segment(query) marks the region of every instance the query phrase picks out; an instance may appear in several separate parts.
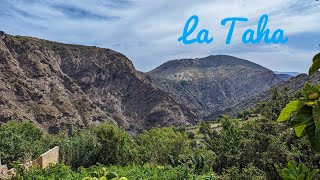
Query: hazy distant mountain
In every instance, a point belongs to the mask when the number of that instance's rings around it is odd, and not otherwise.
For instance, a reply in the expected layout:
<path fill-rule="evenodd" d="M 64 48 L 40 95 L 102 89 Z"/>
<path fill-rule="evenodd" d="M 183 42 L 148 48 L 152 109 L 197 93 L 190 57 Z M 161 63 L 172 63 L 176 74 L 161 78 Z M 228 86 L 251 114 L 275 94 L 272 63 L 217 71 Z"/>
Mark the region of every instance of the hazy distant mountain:
<path fill-rule="evenodd" d="M 190 59 L 185 59 L 169 61 L 147 73 L 152 77 L 152 82 L 156 84 L 161 88 L 176 97 L 178 101 L 193 109 L 198 111 L 203 118 L 208 117 L 213 118 L 217 116 L 217 113 L 235 105 L 239 102 L 249 98 L 251 98 L 262 92 L 267 90 L 274 85 L 282 81 L 274 72 L 259 65 L 249 61 L 230 56 L 222 55 L 217 55 L 204 58 Z"/>
<path fill-rule="evenodd" d="M 287 74 L 276 74 L 278 78 L 279 78 L 283 80 L 287 80 L 293 77 L 295 77 Z"/>
<path fill-rule="evenodd" d="M 283 72 L 273 71 L 277 74 L 284 74 L 294 77 L 299 75 L 303 73 L 295 72 Z"/>

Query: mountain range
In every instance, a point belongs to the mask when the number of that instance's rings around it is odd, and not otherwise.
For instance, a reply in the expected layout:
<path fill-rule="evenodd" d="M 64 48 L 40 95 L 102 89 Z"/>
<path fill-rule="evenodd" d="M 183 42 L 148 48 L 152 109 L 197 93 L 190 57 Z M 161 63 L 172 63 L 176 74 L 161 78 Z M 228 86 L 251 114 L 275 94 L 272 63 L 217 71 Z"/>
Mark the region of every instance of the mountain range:
<path fill-rule="evenodd" d="M 237 103 L 261 93 L 269 89 L 276 84 L 282 81 L 277 75 L 270 70 L 249 61 L 226 55 L 219 55 L 215 56 L 209 56 L 204 58 L 175 60 L 167 62 L 148 73 L 153 79 L 153 83 L 158 85 L 162 89 L 171 94 L 174 94 L 178 101 L 199 112 L 200 117 L 203 119 L 213 118 L 219 115 L 220 112 L 229 107 L 233 106 Z"/>
<path fill-rule="evenodd" d="M 275 73 L 279 78 L 283 80 L 287 80 L 291 78 L 299 75 L 303 73 L 293 72 L 281 72 L 275 71 Z"/>
<path fill-rule="evenodd" d="M 198 115 L 183 104 L 179 104 L 173 97 L 149 82 L 145 74 L 137 71 L 133 66 L 131 61 L 123 55 L 113 50 L 93 47 L 62 44 L 29 37 L 15 36 L 0 33 L 0 82 L 1 86 L 0 93 L 0 122 L 5 122 L 12 119 L 19 120 L 31 120 L 50 133 L 57 133 L 80 128 L 96 123 L 105 122 L 115 123 L 130 131 L 136 132 L 151 127 L 172 125 L 176 126 L 189 124 L 199 120 Z"/>
<path fill-rule="evenodd" d="M 80 129 L 91 124 L 106 122 L 117 124 L 133 134 L 152 127 L 173 126 L 181 126 L 195 123 L 202 120 L 214 119 L 222 112 L 230 111 L 230 108 L 239 107 L 239 103 L 245 102 L 265 92 L 275 85 L 285 82 L 272 71 L 252 62 L 234 57 L 225 55 L 208 56 L 204 58 L 171 60 L 146 73 L 137 71 L 130 60 L 122 54 L 109 49 L 88 46 L 65 44 L 29 37 L 8 35 L 0 31 L 0 122 L 5 122 L 12 119 L 20 121 L 31 120 L 44 130 L 50 133 L 68 133 L 74 129 Z"/>

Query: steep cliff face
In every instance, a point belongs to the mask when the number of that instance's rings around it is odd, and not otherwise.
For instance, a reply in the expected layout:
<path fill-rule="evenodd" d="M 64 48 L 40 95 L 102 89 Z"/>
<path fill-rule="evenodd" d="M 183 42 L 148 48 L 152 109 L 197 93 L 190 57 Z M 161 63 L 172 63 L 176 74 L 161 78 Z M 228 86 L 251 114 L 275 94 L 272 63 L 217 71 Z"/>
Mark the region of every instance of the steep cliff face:
<path fill-rule="evenodd" d="M 121 54 L 108 49 L 84 46 L 62 44 L 28 37 L 12 36 L 1 33 L 0 38 L 0 122 L 12 119 L 23 120 L 32 120 L 50 133 L 57 133 L 62 130 L 68 130 L 72 128 L 80 128 L 90 124 L 105 121 L 116 123 L 126 129 L 134 131 L 156 126 L 181 125 L 195 122 L 198 118 L 197 114 L 185 106 L 177 103 L 175 99 L 149 82 L 144 74 L 136 71 L 130 60 Z"/>
<path fill-rule="evenodd" d="M 302 90 L 305 84 L 305 82 L 309 82 L 310 84 L 315 85 L 320 83 L 320 72 L 316 72 L 314 76 L 309 76 L 306 74 L 301 74 L 275 85 L 273 88 L 276 88 L 282 95 L 285 91 L 285 89 L 287 89 L 289 94 L 292 95 L 296 94 L 298 91 Z M 228 114 L 235 115 L 239 112 L 252 108 L 253 108 L 258 104 L 262 102 L 266 102 L 271 101 L 272 97 L 272 91 L 271 89 L 269 90 L 264 92 L 254 97 L 245 100 L 240 102 L 233 106 L 228 108 L 223 112 L 220 113 L 223 113 Z"/>
<path fill-rule="evenodd" d="M 225 55 L 220 55 L 216 56 L 210 56 L 205 58 L 189 59 L 176 60 L 170 61 L 149 72 L 148 74 L 153 77 L 153 82 L 163 89 L 175 95 L 177 99 L 193 109 L 198 110 L 203 118 L 213 118 L 226 108 L 231 107 L 243 100 L 254 96 L 268 89 L 281 81 L 272 71 L 249 61 Z"/>

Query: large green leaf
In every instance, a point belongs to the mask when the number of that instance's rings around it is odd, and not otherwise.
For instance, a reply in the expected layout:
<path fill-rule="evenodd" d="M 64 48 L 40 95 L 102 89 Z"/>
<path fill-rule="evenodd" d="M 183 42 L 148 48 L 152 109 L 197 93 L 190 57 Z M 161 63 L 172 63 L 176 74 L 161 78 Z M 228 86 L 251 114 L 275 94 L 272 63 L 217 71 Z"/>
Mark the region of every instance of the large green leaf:
<path fill-rule="evenodd" d="M 302 106 L 304 107 L 301 107 L 294 119 L 291 122 L 291 126 L 294 127 L 295 132 L 298 137 L 304 136 L 303 135 L 308 124 L 314 124 L 314 122 L 312 114 L 312 107 L 310 107 L 306 105 Z"/>
<path fill-rule="evenodd" d="M 306 124 L 302 124 L 304 125 L 301 125 L 294 127 L 295 133 L 297 137 L 302 137 L 303 134 L 306 127 Z"/>
<path fill-rule="evenodd" d="M 317 152 L 320 152 L 320 106 L 318 103 L 317 105 L 313 107 L 313 115 L 315 127 L 314 128 L 314 132 L 315 136 L 314 141 L 315 141 L 314 143 L 314 147 Z"/>
<path fill-rule="evenodd" d="M 319 59 L 320 57 L 320 53 L 319 53 L 315 55 L 313 59 L 313 63 L 316 59 Z"/>
<path fill-rule="evenodd" d="M 309 172 L 309 170 L 306 166 L 305 164 L 301 163 L 300 163 L 298 167 L 298 173 L 301 174 L 308 172 Z"/>
<path fill-rule="evenodd" d="M 309 173 L 307 179 L 305 180 L 313 180 L 316 178 L 314 178 L 317 173 L 318 175 L 319 169 L 315 169 Z"/>
<path fill-rule="evenodd" d="M 313 63 L 309 70 L 309 75 L 313 75 L 320 67 L 320 53 L 318 53 L 313 59 Z"/>
<path fill-rule="evenodd" d="M 294 126 L 304 124 L 306 124 L 308 120 L 304 118 L 307 117 L 313 118 L 312 113 L 313 107 L 307 106 L 308 105 L 303 105 L 299 110 L 297 113 L 296 118 L 292 120 L 291 125 Z"/>
<path fill-rule="evenodd" d="M 317 151 L 317 146 L 315 135 L 315 126 L 313 118 L 312 117 L 313 123 L 306 124 L 308 125 L 305 128 L 305 133 L 306 133 L 310 143 L 313 149 Z"/>
<path fill-rule="evenodd" d="M 284 109 L 283 108 L 278 118 L 278 122 L 282 122 L 285 121 L 290 118 L 292 114 L 297 112 L 303 105 L 303 103 L 298 100 L 294 100 L 296 101 L 292 101 L 288 103 Z"/>

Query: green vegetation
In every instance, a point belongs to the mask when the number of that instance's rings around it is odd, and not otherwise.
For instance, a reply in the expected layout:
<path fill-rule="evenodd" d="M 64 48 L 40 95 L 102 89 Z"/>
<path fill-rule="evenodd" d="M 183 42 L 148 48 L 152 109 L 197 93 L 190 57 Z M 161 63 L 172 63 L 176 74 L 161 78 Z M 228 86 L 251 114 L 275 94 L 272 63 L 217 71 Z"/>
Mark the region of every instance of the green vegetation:
<path fill-rule="evenodd" d="M 18 122 L 10 121 L 0 126 L 0 154 L 3 162 L 8 163 L 17 161 L 11 165 L 16 168 L 17 172 L 13 179 L 23 180 L 28 179 L 96 179 L 105 180 L 148 179 L 152 180 L 159 179 L 182 180 L 189 179 L 202 180 L 225 179 L 289 179 L 309 180 L 319 178 L 320 156 L 320 109 L 319 104 L 320 85 L 313 86 L 307 84 L 301 93 L 289 94 L 288 91 L 280 92 L 274 88 L 271 101 L 263 103 L 253 109 L 238 114 L 238 120 L 221 114 L 217 120 L 210 122 L 202 122 L 197 125 L 186 127 L 180 127 L 156 128 L 145 131 L 134 138 L 114 125 L 108 124 L 93 125 L 79 132 L 74 132 L 68 137 L 61 135 L 45 135 L 31 122 Z M 42 170 L 36 168 L 26 169 L 19 165 L 19 161 L 27 161 L 57 144 L 60 148 L 60 164 L 54 165 Z M 316 70 L 317 65 L 312 65 L 311 74 Z M 320 57 L 319 53 L 315 58 L 314 63 L 320 62 L 316 57 Z M 300 95 L 304 96 L 294 101 Z"/>
<path fill-rule="evenodd" d="M 69 166 L 59 164 L 57 165 L 53 165 L 48 168 L 42 170 L 40 169 L 32 169 L 28 170 L 20 169 L 14 179 L 19 180 L 31 179 L 44 180 L 68 180 L 72 179 L 79 180 L 87 180 L 91 179 L 100 180 L 109 180 L 113 177 L 116 178 L 112 180 L 160 180 L 164 179 L 171 180 L 194 179 L 201 180 L 211 180 L 215 179 L 215 174 L 205 174 L 200 176 L 194 177 L 196 176 L 185 172 L 185 167 L 181 166 L 173 167 L 143 165 L 113 166 L 106 167 L 100 164 L 86 168 L 81 167 L 77 169 L 73 169 Z"/>
<path fill-rule="evenodd" d="M 188 81 L 184 80 L 182 80 L 181 79 L 180 84 L 182 87 L 186 87 L 188 85 Z"/>
<path fill-rule="evenodd" d="M 295 133 L 297 137 L 307 136 L 310 143 L 314 150 L 318 153 L 320 153 L 320 109 L 319 100 L 320 84 L 313 86 L 306 82 L 304 88 L 302 92 L 303 97 L 296 100 L 290 102 L 282 109 L 281 113 L 278 118 L 278 122 L 282 122 L 290 119 L 291 126 L 294 128 Z M 298 167 L 296 167 L 296 163 L 292 161 L 289 161 L 288 168 L 284 168 L 281 173 L 281 176 L 285 179 L 314 179 L 315 175 L 320 171 L 317 169 L 311 171 L 303 164 L 300 163 Z M 320 53 L 319 53 L 313 57 L 313 63 L 309 70 L 309 75 L 313 75 L 320 67 Z"/>
<path fill-rule="evenodd" d="M 303 95 L 298 99 L 294 100 L 288 103 L 282 111 L 278 118 L 278 122 L 282 122 L 290 119 L 291 126 L 293 127 L 297 136 L 301 137 L 305 135 L 308 137 L 309 141 L 312 146 L 314 150 L 320 153 L 320 102 L 319 98 L 320 88 L 320 84 L 313 86 L 306 82 L 304 87 L 301 93 Z M 313 75 L 320 67 L 320 53 L 319 53 L 313 57 L 313 63 L 309 70 L 309 75 Z"/>
<path fill-rule="evenodd" d="M 314 153 L 305 138 L 296 138 L 286 124 L 280 125 L 276 122 L 262 117 L 245 121 L 224 117 L 220 119 L 222 129 L 211 128 L 216 122 L 201 123 L 195 128 L 157 128 L 145 131 L 134 139 L 120 129 L 110 124 L 96 125 L 68 137 L 58 136 L 40 136 L 39 143 L 31 143 L 27 138 L 23 144 L 29 144 L 30 149 L 44 149 L 42 152 L 58 144 L 61 150 L 61 164 L 49 167 L 43 170 L 35 169 L 18 171 L 16 179 L 36 178 L 41 179 L 65 179 L 100 178 L 105 175 L 99 176 L 95 173 L 105 167 L 108 173 L 115 172 L 119 177 L 125 177 L 129 179 L 188 179 L 243 179 L 267 179 L 271 177 L 280 177 L 279 172 L 287 165 L 288 159 L 303 163 L 310 169 L 319 169 L 320 156 Z M 1 126 L 1 132 L 6 132 L 14 127 L 17 134 L 27 134 L 37 128 L 31 123 L 9 122 Z M 18 148 L 1 150 L 3 161 L 7 162 L 25 158 L 24 153 L 19 153 L 19 144 L 11 143 Z M 200 138 L 189 139 L 187 134 L 192 130 L 195 136 Z M 24 128 L 23 124 L 29 124 L 32 128 Z M 36 150 L 34 154 L 40 154 Z M 10 152 L 15 152 L 12 156 Z"/>
<path fill-rule="evenodd" d="M 2 164 L 8 164 L 11 162 L 19 160 L 21 161 L 26 160 L 30 160 L 36 157 L 45 151 L 46 147 L 42 131 L 38 128 L 31 122 L 21 122 L 11 121 L 7 123 L 0 126 L 0 157 L 2 161 Z"/>
<path fill-rule="evenodd" d="M 320 152 L 320 106 L 318 103 L 319 101 L 320 85 L 312 86 L 308 83 L 306 83 L 304 88 L 302 92 L 303 96 L 300 99 L 289 102 L 286 106 L 281 112 L 280 117 L 279 115 L 278 121 L 281 122 L 288 120 L 292 115 L 296 115 L 291 121 L 291 125 L 294 129 L 297 136 L 300 137 L 306 134 L 313 148 L 318 152 Z"/>
<path fill-rule="evenodd" d="M 162 165 L 168 162 L 169 155 L 176 158 L 181 154 L 185 154 L 188 148 L 188 142 L 187 134 L 176 131 L 172 128 L 155 128 L 144 132 L 136 138 L 136 142 L 139 147 L 140 154 L 142 163 L 162 164 Z"/>
<path fill-rule="evenodd" d="M 60 152 L 61 158 L 65 164 L 69 165 L 73 167 L 78 167 L 82 166 L 86 167 L 97 164 L 97 162 L 108 165 L 112 165 L 116 164 L 121 165 L 125 165 L 136 162 L 137 152 L 136 144 L 132 142 L 132 138 L 126 133 L 118 128 L 112 125 L 108 124 L 102 124 L 98 126 L 93 126 L 80 132 L 81 133 L 76 133 L 69 137 L 52 137 L 50 144 L 51 146 L 58 145 L 60 148 Z"/>
<path fill-rule="evenodd" d="M 299 94 L 299 92 L 298 92 L 292 96 L 289 95 L 289 91 L 288 88 L 284 88 L 284 92 L 282 93 L 281 94 L 277 88 L 272 88 L 271 91 L 271 100 L 267 102 L 263 102 L 258 105 L 256 109 L 257 112 L 262 114 L 263 115 L 267 118 L 272 120 L 276 120 L 281 111 L 286 105 L 287 103 Z"/>
<path fill-rule="evenodd" d="M 282 170 L 281 173 L 281 177 L 285 180 L 295 180 L 299 179 L 306 180 L 311 180 L 315 179 L 315 175 L 320 171 L 317 169 L 316 169 L 312 171 L 309 170 L 305 165 L 301 163 L 297 166 L 296 162 L 292 161 L 289 161 L 287 167 Z"/>

